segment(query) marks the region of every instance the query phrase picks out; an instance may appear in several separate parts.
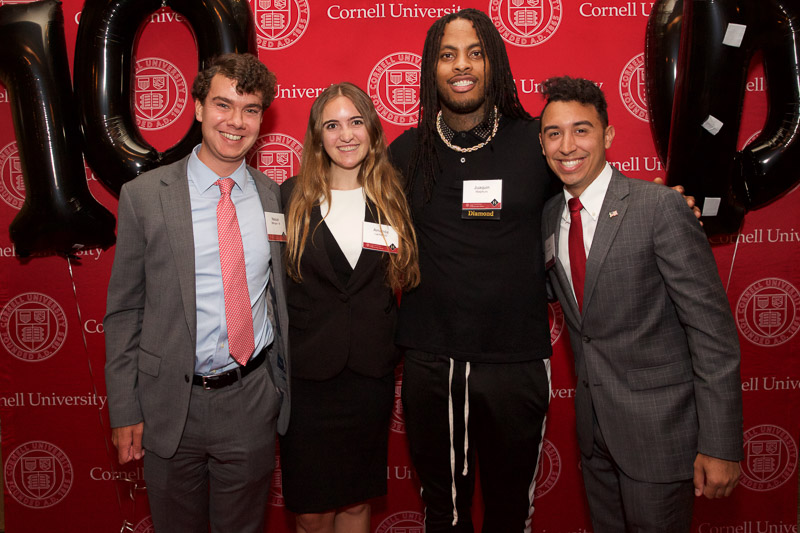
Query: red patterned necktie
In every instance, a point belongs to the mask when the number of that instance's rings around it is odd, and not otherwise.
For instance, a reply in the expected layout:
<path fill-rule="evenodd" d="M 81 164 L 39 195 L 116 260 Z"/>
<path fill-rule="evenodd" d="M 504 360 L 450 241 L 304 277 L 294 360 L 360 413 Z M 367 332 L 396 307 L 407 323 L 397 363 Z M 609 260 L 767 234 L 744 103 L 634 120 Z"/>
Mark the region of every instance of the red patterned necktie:
<path fill-rule="evenodd" d="M 241 366 L 246 364 L 255 348 L 254 343 L 253 323 L 241 235 L 235 208 L 231 198 L 231 191 L 235 183 L 232 178 L 223 178 L 214 183 L 220 187 L 221 196 L 217 206 L 217 219 L 220 257 L 230 354 Z"/>
<path fill-rule="evenodd" d="M 580 211 L 583 207 L 578 198 L 571 198 L 568 202 L 568 206 L 570 213 L 570 225 L 568 239 L 569 256 L 573 286 L 579 309 L 582 311 L 582 306 L 586 264 L 586 257 L 583 239 L 583 231 Z"/>

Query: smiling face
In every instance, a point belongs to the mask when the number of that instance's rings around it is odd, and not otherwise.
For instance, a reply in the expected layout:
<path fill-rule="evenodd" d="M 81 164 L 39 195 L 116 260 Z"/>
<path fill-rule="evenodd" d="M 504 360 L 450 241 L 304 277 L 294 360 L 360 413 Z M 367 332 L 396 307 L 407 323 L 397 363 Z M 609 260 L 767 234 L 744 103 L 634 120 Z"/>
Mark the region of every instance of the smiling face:
<path fill-rule="evenodd" d="M 438 96 L 444 113 L 449 112 L 453 114 L 478 114 L 483 118 L 485 109 L 485 84 L 490 66 L 485 61 L 485 57 L 476 31 L 471 22 L 465 19 L 455 19 L 446 25 L 441 41 L 436 74 Z"/>
<path fill-rule="evenodd" d="M 603 169 L 606 161 L 605 152 L 611 145 L 615 134 L 613 126 L 604 127 L 596 108 L 590 104 L 582 104 L 576 101 L 556 101 L 547 104 L 541 117 L 542 131 L 540 135 L 540 142 L 548 164 L 564 184 L 565 188 L 573 197 L 577 197 L 590 185 Z"/>
<path fill-rule="evenodd" d="M 335 188 L 342 188 L 351 186 L 356 183 L 358 172 L 362 163 L 369 153 L 370 139 L 364 118 L 350 99 L 345 96 L 338 96 L 326 104 L 322 112 L 322 138 L 323 146 L 331 161 L 330 176 L 331 186 Z M 345 185 L 344 181 L 348 181 L 349 185 Z"/>
<path fill-rule="evenodd" d="M 263 115 L 262 98 L 260 94 L 237 94 L 236 89 L 236 81 L 228 78 L 221 74 L 217 74 L 212 78 L 208 94 L 203 102 L 195 101 L 195 117 L 201 123 L 202 143 L 198 156 L 201 161 L 218 175 L 226 178 L 240 165 L 246 154 L 256 141 L 259 131 Z"/>

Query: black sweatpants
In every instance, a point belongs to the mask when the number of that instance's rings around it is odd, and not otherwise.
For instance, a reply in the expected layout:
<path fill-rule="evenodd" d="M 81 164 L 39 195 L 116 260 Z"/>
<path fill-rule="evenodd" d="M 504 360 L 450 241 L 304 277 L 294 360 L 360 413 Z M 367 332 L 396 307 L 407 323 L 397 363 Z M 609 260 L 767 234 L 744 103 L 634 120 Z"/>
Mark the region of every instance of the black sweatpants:
<path fill-rule="evenodd" d="M 468 363 L 451 359 L 446 356 L 409 350 L 405 357 L 402 391 L 403 410 L 412 460 L 422 485 L 422 497 L 426 507 L 426 533 L 449 532 L 473 532 L 470 510 L 474 491 L 474 467 L 477 454 L 484 507 L 483 533 L 530 532 L 535 479 L 550 394 L 550 360 L 536 360 L 517 363 Z"/>

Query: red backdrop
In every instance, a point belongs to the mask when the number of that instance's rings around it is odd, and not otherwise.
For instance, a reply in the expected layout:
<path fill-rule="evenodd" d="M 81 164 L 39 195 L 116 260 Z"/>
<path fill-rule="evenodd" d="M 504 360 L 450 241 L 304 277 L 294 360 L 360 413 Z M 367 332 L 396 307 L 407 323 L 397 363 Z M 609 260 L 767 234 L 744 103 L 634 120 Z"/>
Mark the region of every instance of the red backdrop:
<path fill-rule="evenodd" d="M 532 26 L 521 26 L 508 17 L 523 3 L 517 0 L 383 2 L 370 0 L 250 0 L 258 32 L 259 56 L 279 77 L 279 95 L 265 117 L 261 136 L 248 160 L 279 182 L 297 171 L 308 114 L 314 97 L 331 82 L 351 81 L 368 90 L 377 106 L 390 141 L 416 121 L 419 60 L 425 32 L 436 17 L 467 6 L 489 12 L 504 37 L 522 102 L 533 115 L 540 111 L 539 83 L 550 76 L 568 74 L 601 82 L 618 135 L 608 159 L 629 176 L 649 180 L 665 175 L 650 137 L 643 83 L 644 34 L 652 2 L 613 0 L 527 0 L 541 16 Z M 110 442 L 103 374 L 105 293 L 115 250 L 86 250 L 71 264 L 57 256 L 20 261 L 6 231 L 0 232 L 0 345 L 0 404 L 7 532 L 119 531 L 124 519 L 138 532 L 152 531 L 140 464 L 120 469 Z M 796 531 L 800 381 L 798 358 L 800 319 L 800 213 L 797 188 L 765 208 L 749 213 L 739 236 L 712 239 L 719 268 L 738 325 L 742 352 L 745 446 L 742 481 L 732 498 L 722 501 L 698 500 L 693 530 L 703 533 Z M 159 84 L 135 83 L 137 121 L 146 138 L 162 151 L 181 138 L 193 118 L 189 89 L 196 71 L 197 56 L 191 30 L 178 14 L 164 8 L 153 14 L 139 41 L 136 53 L 137 80 L 161 79 Z M 574 383 L 563 317 L 558 306 L 552 304 L 553 389 L 537 492 L 534 532 L 587 532 L 591 530 L 580 479 L 573 410 Z M 410 464 L 399 398 L 401 371 L 397 371 L 397 404 L 391 426 L 388 496 L 375 503 L 372 528 L 375 533 L 422 531 L 422 508 L 416 476 Z M 8 94 L 0 84 L 0 227 L 7 228 L 24 198 Z M 739 145 L 743 146 L 761 129 L 766 111 L 764 71 L 756 59 L 750 69 Z M 279 466 L 269 503 L 269 532 L 293 531 L 291 518 L 283 506 Z M 72 62 L 82 0 L 63 0 L 67 48 Z M 90 190 L 105 207 L 116 213 L 117 200 L 87 171 Z M 0 0 L 0 5 L 26 1 Z"/>

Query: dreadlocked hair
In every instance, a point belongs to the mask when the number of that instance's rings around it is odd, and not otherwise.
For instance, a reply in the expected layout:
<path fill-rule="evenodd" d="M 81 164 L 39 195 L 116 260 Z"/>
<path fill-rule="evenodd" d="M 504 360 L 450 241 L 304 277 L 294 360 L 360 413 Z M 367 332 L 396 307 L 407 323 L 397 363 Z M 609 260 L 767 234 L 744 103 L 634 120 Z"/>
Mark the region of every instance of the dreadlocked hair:
<path fill-rule="evenodd" d="M 376 221 L 381 224 L 388 224 L 397 232 L 399 240 L 397 254 L 387 254 L 386 283 L 395 291 L 411 289 L 419 284 L 418 248 L 409 210 L 401 183 L 401 175 L 389 162 L 385 136 L 370 96 L 352 83 L 344 82 L 332 85 L 321 93 L 312 106 L 303 145 L 301 165 L 289 203 L 287 219 L 287 273 L 296 282 L 302 282 L 300 265 L 309 234 L 313 235 L 319 227 L 310 228 L 311 209 L 322 204 L 323 198 L 330 206 L 331 200 L 329 176 L 331 160 L 324 148 L 322 139 L 323 129 L 322 119 L 325 106 L 335 98 L 343 96 L 350 100 L 363 118 L 369 137 L 369 150 L 359 169 L 358 182 L 363 187 L 366 198 L 374 205 Z"/>
<path fill-rule="evenodd" d="M 464 19 L 471 22 L 477 34 L 484 56 L 484 61 L 490 68 L 483 70 L 489 74 L 484 84 L 486 109 L 490 110 L 496 106 L 499 112 L 506 117 L 531 120 L 531 116 L 527 113 L 520 102 L 510 67 L 506 48 L 499 33 L 489 17 L 484 13 L 476 9 L 468 8 L 445 16 L 437 20 L 428 30 L 423 49 L 420 80 L 420 107 L 418 123 L 416 145 L 411 155 L 409 167 L 405 170 L 407 179 L 406 188 L 410 198 L 418 170 L 423 178 L 425 203 L 430 200 L 437 173 L 440 169 L 435 147 L 437 134 L 436 127 L 436 118 L 440 109 L 436 75 L 442 37 L 447 24 L 457 19 Z"/>

